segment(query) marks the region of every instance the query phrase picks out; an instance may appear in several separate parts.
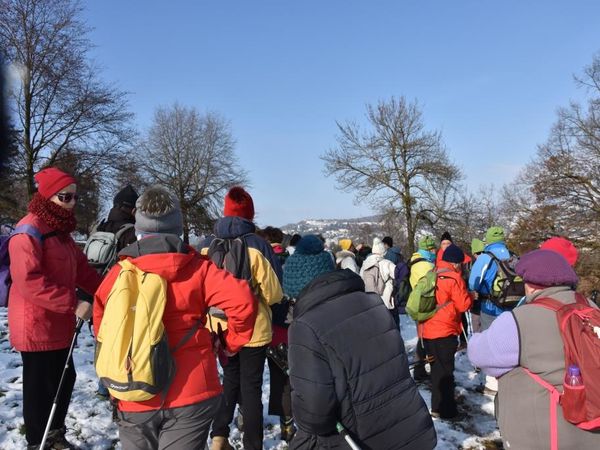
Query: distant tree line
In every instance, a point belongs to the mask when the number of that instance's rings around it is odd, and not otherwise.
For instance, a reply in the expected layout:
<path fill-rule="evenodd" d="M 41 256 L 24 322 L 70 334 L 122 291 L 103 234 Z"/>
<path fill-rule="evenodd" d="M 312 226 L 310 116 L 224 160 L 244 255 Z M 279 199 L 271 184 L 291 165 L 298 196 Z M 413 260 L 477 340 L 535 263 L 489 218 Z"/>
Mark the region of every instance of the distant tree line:
<path fill-rule="evenodd" d="M 508 245 L 519 254 L 537 247 L 544 240 L 553 236 L 565 236 L 572 240 L 581 252 L 577 269 L 582 278 L 581 289 L 587 291 L 600 286 L 600 55 L 596 55 L 593 60 L 575 80 L 578 86 L 586 91 L 587 97 L 583 104 L 574 102 L 560 109 L 547 141 L 539 145 L 534 158 L 513 181 L 502 187 L 485 186 L 472 193 L 461 183 L 463 174 L 449 157 L 439 132 L 426 129 L 422 111 L 417 102 L 408 102 L 404 97 L 388 99 L 366 107 L 366 126 L 362 127 L 353 121 L 338 124 L 337 145 L 323 153 L 326 175 L 334 176 L 340 189 L 355 193 L 357 201 L 366 201 L 383 215 L 387 233 L 395 237 L 407 256 L 413 252 L 418 236 L 427 233 L 440 236 L 443 231 L 449 231 L 457 242 L 468 250 L 472 238 L 481 238 L 491 225 L 502 225 L 509 232 Z"/>

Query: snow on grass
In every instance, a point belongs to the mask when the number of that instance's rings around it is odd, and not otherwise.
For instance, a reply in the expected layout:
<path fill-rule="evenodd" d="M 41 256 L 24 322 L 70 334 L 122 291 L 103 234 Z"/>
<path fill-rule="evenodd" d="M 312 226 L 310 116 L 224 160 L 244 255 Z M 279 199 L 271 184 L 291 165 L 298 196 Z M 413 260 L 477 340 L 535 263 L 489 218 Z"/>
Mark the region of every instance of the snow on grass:
<path fill-rule="evenodd" d="M 89 330 L 84 326 L 74 352 L 77 379 L 66 422 L 68 440 L 84 450 L 120 449 L 117 427 L 113 422 L 109 403 L 96 397 L 97 380 L 93 366 L 94 342 Z M 493 398 L 475 392 L 473 388 L 479 384 L 478 377 L 463 351 L 457 354 L 455 375 L 457 384 L 456 394 L 459 400 L 459 410 L 465 411 L 467 419 L 460 422 L 451 422 L 433 419 L 438 435 L 438 449 L 498 449 L 499 434 L 493 414 Z M 23 431 L 22 406 L 21 357 L 9 346 L 6 309 L 0 309 L 0 405 L 0 449 L 5 450 L 21 449 L 27 447 Z M 266 365 L 265 370 L 262 399 L 264 407 L 264 450 L 287 450 L 287 444 L 279 440 L 279 418 L 267 415 L 269 392 L 269 373 Z M 407 350 L 411 359 L 417 342 L 415 326 L 406 316 L 402 316 L 401 328 Z M 241 434 L 233 424 L 230 439 L 236 449 L 242 449 Z M 426 386 L 421 386 L 420 391 L 426 402 L 430 407 L 430 392 Z"/>

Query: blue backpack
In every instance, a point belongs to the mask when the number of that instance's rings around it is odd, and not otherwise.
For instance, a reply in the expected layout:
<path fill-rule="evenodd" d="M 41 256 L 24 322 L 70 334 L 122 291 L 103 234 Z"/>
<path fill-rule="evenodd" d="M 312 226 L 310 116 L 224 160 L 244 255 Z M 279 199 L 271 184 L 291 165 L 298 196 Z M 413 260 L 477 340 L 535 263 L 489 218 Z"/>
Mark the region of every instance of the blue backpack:
<path fill-rule="evenodd" d="M 8 249 L 10 238 L 18 234 L 26 234 L 42 242 L 47 238 L 57 235 L 56 231 L 50 232 L 46 234 L 42 234 L 39 230 L 32 225 L 28 224 L 24 224 L 16 227 L 10 235 L 4 235 L 0 236 L 0 307 L 6 307 L 8 304 L 8 297 L 11 284 L 10 269 L 10 259 Z"/>

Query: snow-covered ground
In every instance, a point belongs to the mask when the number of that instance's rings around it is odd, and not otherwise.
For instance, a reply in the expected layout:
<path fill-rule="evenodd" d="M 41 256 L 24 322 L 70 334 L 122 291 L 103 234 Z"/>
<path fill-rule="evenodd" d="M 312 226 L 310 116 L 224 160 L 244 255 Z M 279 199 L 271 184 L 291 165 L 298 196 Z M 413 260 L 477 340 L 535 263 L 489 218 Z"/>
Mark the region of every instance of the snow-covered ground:
<path fill-rule="evenodd" d="M 104 449 L 120 449 L 117 428 L 111 420 L 111 413 L 108 402 L 95 397 L 97 382 L 93 366 L 93 339 L 85 326 L 80 336 L 74 355 L 77 372 L 77 379 L 66 423 L 68 429 L 67 438 L 82 449 L 106 450 Z M 438 436 L 438 449 L 490 449 L 501 448 L 499 436 L 493 416 L 493 398 L 475 392 L 474 388 L 478 383 L 476 375 L 464 352 L 457 353 L 456 370 L 457 392 L 460 408 L 469 418 L 460 422 L 452 423 L 436 419 L 434 420 Z M 0 450 L 24 449 L 26 444 L 23 432 L 21 378 L 21 356 L 10 348 L 7 331 L 6 309 L 0 309 Z M 267 408 L 269 392 L 269 378 L 268 367 L 265 367 L 263 394 L 263 403 L 265 407 L 265 449 L 287 449 L 287 444 L 279 440 L 279 417 L 267 416 Z M 402 333 L 406 340 L 407 349 L 412 355 L 416 342 L 415 326 L 403 315 Z M 230 439 L 237 449 L 242 449 L 240 434 L 234 427 Z M 426 386 L 419 388 L 426 402 L 430 403 L 430 393 Z"/>

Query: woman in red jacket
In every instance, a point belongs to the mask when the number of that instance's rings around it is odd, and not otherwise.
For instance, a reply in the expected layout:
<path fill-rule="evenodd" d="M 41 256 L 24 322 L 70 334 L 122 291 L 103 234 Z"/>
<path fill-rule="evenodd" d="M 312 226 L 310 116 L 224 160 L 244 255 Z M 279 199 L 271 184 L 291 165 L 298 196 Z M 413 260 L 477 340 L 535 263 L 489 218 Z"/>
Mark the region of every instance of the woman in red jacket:
<path fill-rule="evenodd" d="M 420 325 L 425 347 L 428 357 L 432 357 L 431 368 L 431 381 L 432 385 L 431 412 L 433 416 L 448 419 L 454 418 L 458 414 L 454 393 L 454 360 L 458 342 L 457 337 L 462 331 L 461 315 L 471 307 L 471 298 L 467 290 L 465 282 L 461 275 L 461 270 L 464 259 L 464 253 L 458 246 L 451 244 L 445 250 L 436 268 L 438 275 L 436 285 L 436 297 L 438 309 L 434 316 Z"/>
<path fill-rule="evenodd" d="M 11 345 L 21 353 L 23 364 L 23 412 L 28 448 L 38 448 L 41 442 L 74 332 L 76 315 L 86 321 L 91 315 L 91 304 L 76 300 L 75 291 L 77 286 L 92 295 L 101 281 L 96 271 L 88 265 L 86 257 L 73 240 L 70 234 L 76 227 L 74 209 L 77 199 L 75 178 L 51 166 L 39 172 L 34 177 L 38 185 L 38 191 L 29 204 L 29 213 L 17 224 L 17 228 L 26 225 L 30 231 L 14 235 L 9 241 L 10 269 L 12 284 L 9 296 L 8 316 Z M 65 438 L 64 422 L 76 377 L 71 357 L 47 442 L 60 448 L 72 448 Z"/>

